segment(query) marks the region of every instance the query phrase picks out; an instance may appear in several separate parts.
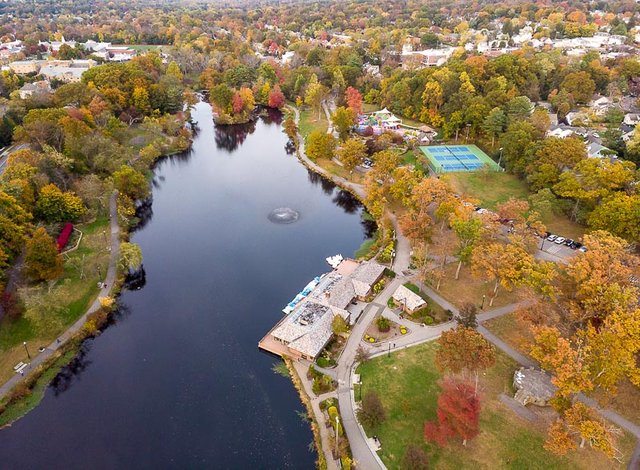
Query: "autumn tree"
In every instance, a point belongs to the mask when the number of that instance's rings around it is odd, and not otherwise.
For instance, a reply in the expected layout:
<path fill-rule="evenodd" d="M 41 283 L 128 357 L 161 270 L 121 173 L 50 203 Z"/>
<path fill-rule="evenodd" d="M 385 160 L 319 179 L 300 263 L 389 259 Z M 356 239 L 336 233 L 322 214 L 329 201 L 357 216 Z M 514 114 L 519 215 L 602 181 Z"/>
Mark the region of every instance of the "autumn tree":
<path fill-rule="evenodd" d="M 268 107 L 275 108 L 279 109 L 283 107 L 286 101 L 284 95 L 281 90 L 279 85 L 275 85 L 275 86 L 270 92 L 268 96 Z"/>
<path fill-rule="evenodd" d="M 345 100 L 348 108 L 352 110 L 356 116 L 362 113 L 362 104 L 363 100 L 362 96 L 358 90 L 352 87 L 348 87 L 345 91 Z"/>
<path fill-rule="evenodd" d="M 342 163 L 345 169 L 351 172 L 358 165 L 362 163 L 366 155 L 366 145 L 357 138 L 353 138 L 345 141 L 341 147 L 337 150 L 336 154 L 338 158 Z"/>
<path fill-rule="evenodd" d="M 595 83 L 587 72 L 583 71 L 578 71 L 567 74 L 561 84 L 560 89 L 570 94 L 575 102 L 578 104 L 585 104 L 590 101 L 595 91 Z"/>
<path fill-rule="evenodd" d="M 587 158 L 585 143 L 574 137 L 563 139 L 552 137 L 544 140 L 539 144 L 527 168 L 527 180 L 532 190 L 537 191 L 546 187 L 551 187 L 557 183 L 560 179 L 562 174 L 565 169 L 572 169 L 580 162 Z"/>
<path fill-rule="evenodd" d="M 553 191 L 559 196 L 574 199 L 575 202 L 571 217 L 576 220 L 581 203 L 588 209 L 592 209 L 600 202 L 614 193 L 628 188 L 635 179 L 636 167 L 632 162 L 624 161 L 610 161 L 606 159 L 590 158 L 578 161 L 573 168 L 568 171 L 563 171 L 559 176 L 558 181 L 553 187 Z"/>
<path fill-rule="evenodd" d="M 59 277 L 63 274 L 63 263 L 62 256 L 59 254 L 55 240 L 49 235 L 43 227 L 41 227 L 35 230 L 31 238 L 27 240 L 26 247 L 25 265 L 28 276 L 35 280 L 53 280 Z"/>
<path fill-rule="evenodd" d="M 597 418 L 592 410 L 582 403 L 577 402 L 564 412 L 562 417 L 557 420 L 550 426 L 547 439 L 544 445 L 545 449 L 558 455 L 565 455 L 569 450 L 582 449 L 587 443 L 593 449 L 603 452 L 608 457 L 612 459 L 620 453 L 615 446 L 615 436 L 621 434 L 620 430 Z"/>
<path fill-rule="evenodd" d="M 307 156 L 314 161 L 320 159 L 331 159 L 333 158 L 336 145 L 336 139 L 330 134 L 320 131 L 313 131 L 307 136 L 305 144 L 306 152 Z"/>
<path fill-rule="evenodd" d="M 128 165 L 122 165 L 120 169 L 113 174 L 114 186 L 123 194 L 134 200 L 146 198 L 150 194 L 149 186 L 144 175 Z"/>
<path fill-rule="evenodd" d="M 424 426 L 424 435 L 426 440 L 437 444 L 442 447 L 450 440 L 454 438 L 462 439 L 462 444 L 466 445 L 467 441 L 478 435 L 479 431 L 480 401 L 470 384 L 449 379 L 444 379 L 441 384 L 441 392 L 438 398 L 437 415 L 437 422 L 426 422 Z"/>
<path fill-rule="evenodd" d="M 35 209 L 36 215 L 47 222 L 64 222 L 75 221 L 87 211 L 81 199 L 72 192 L 64 192 L 52 183 L 43 187 L 40 191 Z"/>
<path fill-rule="evenodd" d="M 526 281 L 528 274 L 532 271 L 534 262 L 533 257 L 522 248 L 513 244 L 505 244 L 497 242 L 491 242 L 481 246 L 473 252 L 471 259 L 472 273 L 478 276 L 483 276 L 495 282 L 493 293 L 489 305 L 492 306 L 500 285 L 509 290 L 524 283 Z"/>
<path fill-rule="evenodd" d="M 311 78 L 307 86 L 304 98 L 304 102 L 318 112 L 318 119 L 320 119 L 320 115 L 322 108 L 322 103 L 325 98 L 327 94 L 327 90 L 325 86 L 318 82 L 316 75 L 314 74 Z"/>
<path fill-rule="evenodd" d="M 122 242 L 120 245 L 120 253 L 119 264 L 121 269 L 126 272 L 133 273 L 137 271 L 141 268 L 143 259 L 142 256 L 142 252 L 138 244 L 127 242 Z"/>

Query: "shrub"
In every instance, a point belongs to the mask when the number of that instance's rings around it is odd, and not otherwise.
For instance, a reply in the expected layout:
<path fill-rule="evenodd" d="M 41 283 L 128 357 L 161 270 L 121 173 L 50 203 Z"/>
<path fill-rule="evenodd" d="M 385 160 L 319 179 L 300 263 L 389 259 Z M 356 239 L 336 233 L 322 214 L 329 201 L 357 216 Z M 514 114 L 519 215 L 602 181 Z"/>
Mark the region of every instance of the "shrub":
<path fill-rule="evenodd" d="M 381 315 L 377 318 L 376 323 L 377 327 L 380 332 L 387 332 L 389 331 L 391 327 L 391 323 L 389 319 Z"/>
<path fill-rule="evenodd" d="M 419 447 L 415 445 L 409 445 L 406 450 L 403 460 L 401 469 L 406 470 L 428 470 L 429 466 L 428 458 L 425 452 Z"/>
<path fill-rule="evenodd" d="M 434 323 L 434 319 L 430 316 L 426 316 L 423 318 L 423 322 L 427 325 L 432 325 Z"/>
<path fill-rule="evenodd" d="M 324 357 L 319 357 L 316 362 L 319 367 L 323 367 L 324 368 L 328 366 L 329 364 L 329 359 L 328 359 Z"/>
<path fill-rule="evenodd" d="M 376 283 L 373 287 L 373 292 L 374 294 L 378 294 L 383 290 L 386 283 L 387 282 L 383 279 L 380 280 L 380 281 Z"/>
<path fill-rule="evenodd" d="M 396 308 L 397 306 L 393 298 L 391 297 L 390 297 L 387 302 L 388 307 L 392 309 Z"/>

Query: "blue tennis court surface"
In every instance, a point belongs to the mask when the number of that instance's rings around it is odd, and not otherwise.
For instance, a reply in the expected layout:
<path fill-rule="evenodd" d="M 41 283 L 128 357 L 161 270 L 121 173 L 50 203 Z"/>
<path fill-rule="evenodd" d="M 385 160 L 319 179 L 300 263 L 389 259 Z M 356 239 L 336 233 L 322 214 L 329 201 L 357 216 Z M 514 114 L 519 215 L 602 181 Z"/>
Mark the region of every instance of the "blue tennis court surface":
<path fill-rule="evenodd" d="M 435 146 L 424 146 L 420 147 L 421 150 L 428 159 L 430 167 L 437 173 L 446 172 L 469 171 L 475 171 L 485 166 L 497 171 L 501 168 L 485 153 L 475 145 L 437 145 Z"/>

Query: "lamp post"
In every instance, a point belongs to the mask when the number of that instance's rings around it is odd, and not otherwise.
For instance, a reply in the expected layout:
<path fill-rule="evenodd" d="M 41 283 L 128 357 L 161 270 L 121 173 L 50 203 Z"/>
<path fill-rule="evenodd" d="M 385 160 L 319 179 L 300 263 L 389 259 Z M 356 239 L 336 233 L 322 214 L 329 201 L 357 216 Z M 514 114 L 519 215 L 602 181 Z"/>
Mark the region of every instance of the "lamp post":
<path fill-rule="evenodd" d="M 23 344 L 26 352 L 29 359 L 30 361 L 31 359 L 31 357 L 29 351 L 27 347 L 27 342 L 25 341 L 24 340 Z"/>
<path fill-rule="evenodd" d="M 101 268 L 98 264 L 97 268 L 98 274 L 100 279 L 102 279 Z"/>
<path fill-rule="evenodd" d="M 102 233 L 104 238 L 105 244 L 108 244 L 106 233 L 106 230 L 103 230 Z"/>
<path fill-rule="evenodd" d="M 500 152 L 499 157 L 498 166 L 501 167 L 501 162 L 503 154 L 503 149 L 502 146 L 499 150 Z"/>
<path fill-rule="evenodd" d="M 484 307 L 486 296 L 487 295 L 483 294 L 482 298 L 481 311 Z"/>
<path fill-rule="evenodd" d="M 388 346 L 388 358 L 390 358 L 390 354 L 391 344 L 389 341 Z"/>
<path fill-rule="evenodd" d="M 542 238 L 541 247 L 540 245 L 540 250 L 543 250 L 546 238 L 546 237 L 543 236 Z"/>
<path fill-rule="evenodd" d="M 466 124 L 466 132 L 465 143 L 469 142 L 468 141 L 471 124 Z"/>

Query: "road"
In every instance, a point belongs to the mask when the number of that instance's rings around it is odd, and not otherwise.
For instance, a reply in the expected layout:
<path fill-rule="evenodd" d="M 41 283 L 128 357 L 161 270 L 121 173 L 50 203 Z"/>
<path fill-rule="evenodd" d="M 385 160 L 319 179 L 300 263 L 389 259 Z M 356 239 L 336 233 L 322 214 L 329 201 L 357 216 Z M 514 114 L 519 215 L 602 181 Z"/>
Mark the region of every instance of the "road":
<path fill-rule="evenodd" d="M 54 352 L 75 335 L 84 325 L 89 315 L 95 312 L 101 307 L 99 298 L 109 296 L 117 278 L 117 265 L 119 256 L 120 240 L 120 234 L 118 222 L 117 205 L 117 192 L 114 191 L 110 199 L 110 218 L 111 234 L 110 238 L 111 246 L 111 254 L 105 280 L 106 286 L 101 289 L 97 297 L 82 317 L 81 317 L 67 330 L 57 338 L 42 352 L 35 356 L 29 366 L 25 371 L 25 375 L 27 375 L 52 356 Z M 0 387 L 0 400 L 9 393 L 11 389 L 21 381 L 24 377 L 17 374 Z"/>
<path fill-rule="evenodd" d="M 24 149 L 30 146 L 27 144 L 20 144 L 15 146 L 13 145 L 6 148 L 0 153 L 0 176 L 6 168 L 7 164 L 8 158 L 13 152 Z"/>

